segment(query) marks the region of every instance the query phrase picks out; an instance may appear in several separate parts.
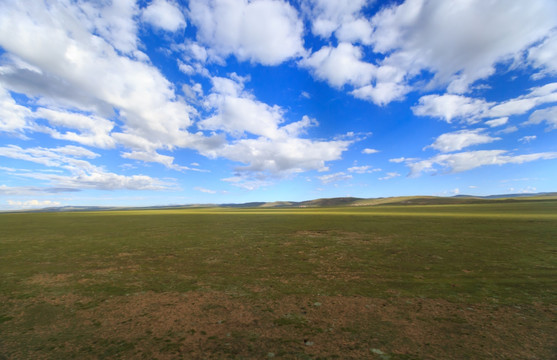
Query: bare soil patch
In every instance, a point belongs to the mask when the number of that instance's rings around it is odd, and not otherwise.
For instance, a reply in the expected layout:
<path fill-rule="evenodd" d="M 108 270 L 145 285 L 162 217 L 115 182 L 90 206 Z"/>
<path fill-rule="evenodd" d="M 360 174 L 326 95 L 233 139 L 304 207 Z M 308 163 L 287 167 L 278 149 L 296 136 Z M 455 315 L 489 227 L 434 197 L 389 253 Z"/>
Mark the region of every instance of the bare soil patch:
<path fill-rule="evenodd" d="M 69 281 L 70 275 L 68 274 L 56 274 L 44 273 L 40 273 L 33 276 L 26 281 L 31 285 L 52 286 L 63 285 Z"/>
<path fill-rule="evenodd" d="M 45 347 L 51 347 L 47 356 L 88 358 L 117 357 L 132 359 L 228 359 L 300 358 L 345 359 L 432 359 L 467 358 L 516 359 L 552 359 L 557 355 L 554 332 L 557 308 L 549 305 L 500 306 L 490 304 L 467 305 L 432 299 L 400 298 L 381 299 L 361 297 L 329 296 L 285 296 L 272 300 L 221 292 L 194 291 L 186 293 L 140 293 L 110 298 L 96 304 L 92 299 L 70 294 L 56 298 L 38 298 L 13 304 L 13 318 L 0 324 L 4 339 L 0 344 L 0 353 L 9 358 L 45 358 Z M 49 311 L 53 315 L 29 328 L 30 311 Z M 71 333 L 77 329 L 88 337 L 72 338 Z"/>

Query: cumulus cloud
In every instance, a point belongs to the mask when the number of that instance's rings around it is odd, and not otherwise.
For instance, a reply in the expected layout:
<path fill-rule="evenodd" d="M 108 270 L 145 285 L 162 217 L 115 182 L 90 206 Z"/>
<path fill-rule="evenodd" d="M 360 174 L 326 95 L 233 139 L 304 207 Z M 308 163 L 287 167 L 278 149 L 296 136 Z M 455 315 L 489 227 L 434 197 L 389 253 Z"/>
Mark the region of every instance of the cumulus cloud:
<path fill-rule="evenodd" d="M 452 94 L 461 94 L 469 92 L 474 84 L 494 74 L 497 66 L 509 67 L 530 64 L 542 69 L 539 74 L 549 73 L 554 70 L 555 44 L 557 20 L 551 14 L 557 12 L 557 5 L 550 0 L 535 0 L 525 9 L 520 0 L 502 0 L 485 2 L 480 0 L 449 2 L 441 0 L 410 0 L 385 6 L 369 20 L 361 14 L 368 1 L 351 1 L 305 0 L 302 4 L 302 9 L 311 24 L 312 33 L 326 39 L 335 34 L 338 46 L 327 45 L 307 56 L 299 65 L 310 69 L 315 78 L 329 82 L 331 86 L 340 88 L 346 85 L 354 87 L 348 91 L 355 97 L 382 105 L 401 99 L 418 86 L 423 89 L 445 88 Z M 461 101 L 466 99 L 453 97 L 452 101 Z"/>
<path fill-rule="evenodd" d="M 455 93 L 467 92 L 471 84 L 494 74 L 496 64 L 517 58 L 526 49 L 544 38 L 557 24 L 557 19 L 553 14 L 557 13 L 557 4 L 550 0 L 533 0 L 525 7 L 521 0 L 483 1 L 479 0 L 448 2 L 441 0 L 408 0 L 400 4 L 388 6 L 375 15 L 371 20 L 373 31 L 371 43 L 375 52 L 387 54 L 381 65 L 389 65 L 406 70 L 408 79 L 418 75 L 424 70 L 434 74 L 432 84 L 447 85 L 449 91 Z"/>
<path fill-rule="evenodd" d="M 304 52 L 302 36 L 303 32 L 303 25 L 296 10 L 287 2 L 280 0 L 261 0 L 257 1 L 237 0 L 192 0 L 189 4 L 191 22 L 197 27 L 197 40 L 203 44 L 207 45 L 218 55 L 225 57 L 232 54 L 242 61 L 246 60 L 267 65 L 277 65 L 289 59 L 302 55 Z"/>
<path fill-rule="evenodd" d="M 425 172 L 431 172 L 436 173 L 443 169 L 444 172 L 455 173 L 471 170 L 481 166 L 492 165 L 518 164 L 545 159 L 545 160 L 557 158 L 557 152 L 548 152 L 518 155 L 508 155 L 506 150 L 481 150 L 477 151 L 473 151 L 448 154 L 439 154 L 429 159 L 418 161 L 407 162 L 407 165 L 410 169 L 410 176 L 415 177 L 420 175 Z"/>
<path fill-rule="evenodd" d="M 368 21 L 361 13 L 362 8 L 368 4 L 368 0 L 337 1 L 325 0 L 307 0 L 302 2 L 302 8 L 308 18 L 311 22 L 311 30 L 313 34 L 325 38 L 329 38 L 334 33 L 339 41 L 360 42 L 370 44 L 372 29 Z"/>
<path fill-rule="evenodd" d="M 178 4 L 171 1 L 161 0 L 155 0 L 143 10 L 142 16 L 144 20 L 154 26 L 167 31 L 173 32 L 186 27 L 186 24 L 184 16 Z"/>
<path fill-rule="evenodd" d="M 469 146 L 488 143 L 501 139 L 499 138 L 495 138 L 483 133 L 484 129 L 477 129 L 475 130 L 464 130 L 443 134 L 438 137 L 433 144 L 430 145 L 425 148 L 432 148 L 444 152 L 450 152 L 457 151 Z"/>
<path fill-rule="evenodd" d="M 198 127 L 205 130 L 211 130 L 217 132 L 224 132 L 235 139 L 230 142 L 220 144 L 214 147 L 199 149 L 202 154 L 211 158 L 222 157 L 248 165 L 237 167 L 237 171 L 268 172 L 275 174 L 287 174 L 311 170 L 318 170 L 325 167 L 325 162 L 339 159 L 343 153 L 353 141 L 349 140 L 333 140 L 329 141 L 311 140 L 301 137 L 309 128 L 318 125 L 317 121 L 304 115 L 301 120 L 287 123 L 284 117 L 285 111 L 277 105 L 273 106 L 260 102 L 249 92 L 244 89 L 245 79 L 232 74 L 231 78 L 212 77 L 213 88 L 211 93 L 206 97 L 206 107 L 213 110 L 213 114 L 198 122 Z M 256 138 L 244 138 L 248 136 Z"/>
<path fill-rule="evenodd" d="M 362 152 L 364 154 L 374 154 L 379 152 L 379 150 L 369 148 L 365 148 Z"/>
<path fill-rule="evenodd" d="M 44 97 L 46 101 L 78 105 L 78 108 L 106 112 L 107 106 L 118 110 L 129 131 L 141 133 L 147 138 L 160 143 L 165 142 L 173 144 L 180 142 L 176 138 L 191 122 L 188 116 L 189 109 L 187 105 L 177 99 L 172 86 L 157 69 L 145 63 L 121 56 L 104 40 L 90 33 L 78 23 L 81 9 L 75 9 L 68 4 L 66 10 L 69 16 L 74 12 L 74 17 L 69 17 L 66 23 L 56 22 L 52 20 L 63 5 L 58 4 L 47 7 L 41 3 L 33 3 L 32 6 L 13 6 L 2 12 L 0 24 L 0 44 L 3 48 L 37 68 L 37 73 L 13 64 L 1 78 L 5 83 L 30 95 Z M 48 88 L 37 88 L 37 84 L 54 83 L 60 90 L 53 99 Z"/>
<path fill-rule="evenodd" d="M 286 174 L 306 171 L 311 170 L 319 170 L 325 167 L 326 161 L 338 160 L 351 142 L 349 141 L 315 141 L 307 139 L 297 138 L 272 140 L 265 138 L 260 138 L 256 139 L 242 139 L 213 151 L 214 156 L 220 156 L 248 165 L 237 167 L 237 170 L 254 172 L 263 171 L 279 174 L 282 173 Z"/>
<path fill-rule="evenodd" d="M 281 135 L 278 126 L 282 121 L 282 110 L 277 106 L 271 106 L 248 97 L 223 96 L 219 101 L 217 114 L 198 123 L 199 128 L 207 130 L 222 130 L 240 136 L 246 132 L 271 138 L 276 138 Z"/>
<path fill-rule="evenodd" d="M 350 84 L 356 86 L 364 86 L 371 82 L 376 71 L 375 65 L 362 61 L 363 54 L 361 48 L 348 43 L 340 43 L 337 47 L 325 46 L 300 62 L 301 66 L 311 69 L 314 74 L 318 79 L 327 81 L 330 85 L 340 88 L 346 84 Z"/>
<path fill-rule="evenodd" d="M 63 25 L 69 27 L 75 31 L 83 31 L 78 22 L 86 26 L 88 31 L 96 32 L 112 45 L 114 48 L 123 53 L 132 55 L 144 59 L 145 55 L 138 50 L 137 25 L 135 18 L 140 12 L 135 0 L 120 0 L 122 1 L 98 2 L 82 2 L 77 4 L 73 4 L 68 1 L 60 1 L 58 6 L 50 7 L 48 10 L 52 11 L 53 19 L 50 21 L 55 24 L 59 19 L 67 23 Z M 35 4 L 28 8 L 33 17 L 42 18 L 45 14 L 42 10 L 42 5 L 37 6 Z M 62 18 L 57 17 L 57 12 L 63 12 L 64 14 Z M 60 24 L 55 25 L 57 28 Z"/>
<path fill-rule="evenodd" d="M 411 108 L 414 114 L 420 116 L 427 116 L 439 118 L 449 123 L 454 119 L 464 119 L 469 122 L 474 122 L 485 114 L 493 104 L 481 99 L 476 99 L 460 95 L 447 94 L 441 95 L 434 94 L 423 96 L 419 99 L 419 104 Z"/>
<path fill-rule="evenodd" d="M 378 105 L 383 106 L 393 101 L 402 99 L 410 90 L 408 86 L 394 82 L 378 82 L 375 86 L 371 85 L 367 85 L 354 90 L 351 93 L 354 97 L 365 100 L 371 101 Z"/>

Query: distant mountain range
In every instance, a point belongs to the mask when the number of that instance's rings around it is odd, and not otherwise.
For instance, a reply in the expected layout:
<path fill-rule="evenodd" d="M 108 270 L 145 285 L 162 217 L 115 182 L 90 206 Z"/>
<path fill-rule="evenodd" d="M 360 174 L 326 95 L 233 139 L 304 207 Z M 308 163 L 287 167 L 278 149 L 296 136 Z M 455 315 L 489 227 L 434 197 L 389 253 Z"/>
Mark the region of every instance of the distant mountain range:
<path fill-rule="evenodd" d="M 292 208 L 325 207 L 360 206 L 405 205 L 433 205 L 456 204 L 469 204 L 489 202 L 498 202 L 544 200 L 557 199 L 557 192 L 550 193 L 520 194 L 507 194 L 484 196 L 458 195 L 451 197 L 425 196 L 408 196 L 377 198 L 362 198 L 350 197 L 324 198 L 298 202 L 292 201 L 258 202 L 219 204 L 200 204 L 136 207 L 85 206 L 72 206 L 56 207 L 28 210 L 24 211 L 45 212 L 106 211 L 111 210 L 138 210 L 201 208 L 215 207 L 230 208 Z"/>

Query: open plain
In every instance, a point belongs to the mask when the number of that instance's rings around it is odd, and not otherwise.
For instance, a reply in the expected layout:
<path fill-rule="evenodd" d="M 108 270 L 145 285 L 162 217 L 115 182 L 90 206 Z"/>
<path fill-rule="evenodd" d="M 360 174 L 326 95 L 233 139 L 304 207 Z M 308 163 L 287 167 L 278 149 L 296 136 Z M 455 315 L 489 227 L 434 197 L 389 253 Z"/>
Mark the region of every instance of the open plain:
<path fill-rule="evenodd" d="M 317 208 L 207 208 L 84 212 L 0 213 L 0 359 L 254 359 L 551 359 L 557 356 L 557 199 L 527 199 L 466 204 L 393 205 Z"/>

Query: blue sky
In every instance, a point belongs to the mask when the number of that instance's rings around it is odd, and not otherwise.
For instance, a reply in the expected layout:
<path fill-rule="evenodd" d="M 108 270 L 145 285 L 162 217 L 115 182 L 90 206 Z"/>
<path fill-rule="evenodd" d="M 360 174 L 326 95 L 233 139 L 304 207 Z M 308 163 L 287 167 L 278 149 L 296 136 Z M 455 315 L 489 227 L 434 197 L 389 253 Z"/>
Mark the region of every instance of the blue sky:
<path fill-rule="evenodd" d="M 389 1 L 274 0 L 32 1 L 5 0 L 0 3 L 0 210 L 72 205 L 109 205 L 128 206 L 292 200 L 342 196 L 377 197 L 408 195 L 475 195 L 557 191 L 557 3 L 553 0 L 423 0 Z"/>

